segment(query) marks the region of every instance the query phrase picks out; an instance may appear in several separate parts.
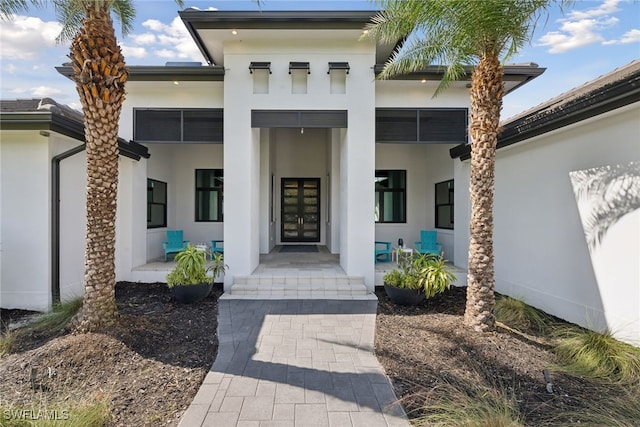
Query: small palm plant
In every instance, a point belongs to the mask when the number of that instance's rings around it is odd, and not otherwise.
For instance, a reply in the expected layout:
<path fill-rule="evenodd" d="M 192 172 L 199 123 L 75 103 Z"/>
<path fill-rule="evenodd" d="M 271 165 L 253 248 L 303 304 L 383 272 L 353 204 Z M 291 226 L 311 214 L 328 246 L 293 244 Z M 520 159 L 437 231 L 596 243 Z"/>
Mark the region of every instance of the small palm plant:
<path fill-rule="evenodd" d="M 224 262 L 222 254 L 214 254 L 211 265 L 207 267 L 207 252 L 199 247 L 193 245 L 189 245 L 186 249 L 178 253 L 175 258 L 176 265 L 166 277 L 167 285 L 171 290 L 174 297 L 181 303 L 191 303 L 200 301 L 207 297 L 212 290 L 214 281 L 217 276 L 225 272 L 228 267 Z"/>
<path fill-rule="evenodd" d="M 208 271 L 206 264 L 206 252 L 196 246 L 188 245 L 187 249 L 178 253 L 175 257 L 176 265 L 167 276 L 167 284 L 169 288 L 179 285 L 195 285 L 205 283 L 212 283 L 213 278 L 207 275 Z"/>
<path fill-rule="evenodd" d="M 426 253 L 404 258 L 399 258 L 398 269 L 391 270 L 383 276 L 383 280 L 386 285 L 399 288 L 412 289 L 424 294 L 426 298 L 430 298 L 449 289 L 451 285 L 456 279 L 455 275 L 451 271 L 443 258 L 433 254 Z"/>

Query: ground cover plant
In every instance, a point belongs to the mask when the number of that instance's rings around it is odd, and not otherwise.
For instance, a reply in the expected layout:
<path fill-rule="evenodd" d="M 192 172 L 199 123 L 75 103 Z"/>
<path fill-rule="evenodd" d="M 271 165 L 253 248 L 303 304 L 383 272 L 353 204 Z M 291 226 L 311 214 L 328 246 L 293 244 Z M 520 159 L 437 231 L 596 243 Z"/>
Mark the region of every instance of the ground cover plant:
<path fill-rule="evenodd" d="M 640 419 L 640 391 L 634 371 L 623 378 L 614 367 L 614 375 L 586 375 L 584 370 L 569 369 L 567 361 L 558 355 L 556 343 L 566 343 L 567 329 L 576 333 L 586 331 L 542 313 L 546 325 L 543 333 L 537 326 L 523 327 L 498 316 L 497 331 L 479 334 L 463 326 L 466 289 L 453 288 L 415 307 L 403 307 L 392 303 L 383 291 L 377 292 L 379 300 L 376 330 L 376 355 L 384 367 L 413 425 L 476 426 L 637 426 Z M 118 283 L 115 295 L 121 319 L 109 333 L 69 334 L 55 322 L 50 329 L 12 331 L 11 348 L 0 359 L 0 426 L 34 425 L 28 418 L 37 415 L 59 418 L 47 424 L 41 418 L 35 425 L 77 426 L 175 426 L 195 395 L 217 352 L 216 322 L 218 290 L 200 303 L 189 305 L 176 304 L 165 284 Z M 620 345 L 627 355 L 624 360 L 636 360 L 638 348 Z M 21 317 L 26 313 L 2 311 L 3 321 L 7 322 L 9 316 Z M 552 394 L 543 374 L 545 368 L 550 374 Z M 529 312 L 529 308 L 516 310 Z"/>

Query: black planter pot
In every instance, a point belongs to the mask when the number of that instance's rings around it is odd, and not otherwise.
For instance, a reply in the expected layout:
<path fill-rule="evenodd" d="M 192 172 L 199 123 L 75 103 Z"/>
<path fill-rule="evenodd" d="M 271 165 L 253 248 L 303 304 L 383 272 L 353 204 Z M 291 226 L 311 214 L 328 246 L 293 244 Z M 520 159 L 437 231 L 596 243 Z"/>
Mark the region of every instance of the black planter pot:
<path fill-rule="evenodd" d="M 173 295 L 179 303 L 188 304 L 198 302 L 206 298 L 212 290 L 213 284 L 209 283 L 201 283 L 203 284 L 191 285 L 176 285 L 171 288 Z"/>
<path fill-rule="evenodd" d="M 395 303 L 400 305 L 409 306 L 414 306 L 419 304 L 425 300 L 425 294 L 412 289 L 401 288 L 385 285 L 384 286 L 386 293 L 391 300 Z"/>

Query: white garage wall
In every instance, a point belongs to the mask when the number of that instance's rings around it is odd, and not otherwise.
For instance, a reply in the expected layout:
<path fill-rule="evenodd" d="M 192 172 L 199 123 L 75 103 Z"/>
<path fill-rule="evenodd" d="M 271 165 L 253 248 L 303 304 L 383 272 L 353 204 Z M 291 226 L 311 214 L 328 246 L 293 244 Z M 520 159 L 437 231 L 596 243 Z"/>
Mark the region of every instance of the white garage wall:
<path fill-rule="evenodd" d="M 50 270 L 49 187 L 42 184 L 49 182 L 49 161 L 48 138 L 40 135 L 34 131 L 3 131 L 0 147 L 0 194 L 2 211 L 0 217 L 2 247 L 0 279 L 1 295 L 0 307 L 5 308 L 15 308 L 44 311 L 48 309 L 51 303 L 50 282 Z"/>
<path fill-rule="evenodd" d="M 613 227 L 598 250 L 591 254 L 587 246 L 570 178 L 569 172 L 603 166 L 623 164 L 640 159 L 640 128 L 638 120 L 640 109 L 638 103 L 538 137 L 498 152 L 496 170 L 495 220 L 494 237 L 496 290 L 516 297 L 559 317 L 593 329 L 611 328 L 620 339 L 640 342 L 640 307 L 638 261 L 640 238 L 638 231 L 637 215 L 625 219 Z M 468 244 L 468 230 L 456 229 L 456 264 L 466 267 L 468 255 L 461 248 Z M 458 163 L 456 179 L 468 179 L 468 162 Z M 464 203 L 458 184 L 456 202 Z M 458 209 L 455 221 L 466 215 Z"/>

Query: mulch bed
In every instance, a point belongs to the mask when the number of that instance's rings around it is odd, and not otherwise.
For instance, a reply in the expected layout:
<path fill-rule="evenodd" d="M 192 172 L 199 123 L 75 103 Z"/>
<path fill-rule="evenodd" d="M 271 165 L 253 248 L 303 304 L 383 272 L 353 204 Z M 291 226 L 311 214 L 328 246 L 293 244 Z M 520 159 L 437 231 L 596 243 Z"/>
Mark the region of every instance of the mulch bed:
<path fill-rule="evenodd" d="M 379 299 L 376 340 L 376 354 L 392 381 L 397 395 L 411 418 L 416 418 L 426 413 L 423 404 L 436 401 L 436 393 L 446 385 L 452 385 L 471 396 L 482 397 L 482 393 L 502 393 L 515 400 L 527 426 L 574 424 L 565 418 L 567 413 L 576 413 L 603 404 L 604 399 L 622 395 L 626 391 L 624 387 L 600 383 L 564 373 L 554 369 L 558 363 L 544 336 L 537 336 L 535 331 L 519 332 L 499 327 L 494 332 L 479 334 L 462 325 L 466 299 L 466 288 L 453 288 L 415 307 L 401 307 L 390 301 L 383 289 L 376 292 Z M 543 369 L 549 369 L 553 384 L 552 393 L 548 392 Z"/>
<path fill-rule="evenodd" d="M 141 426 L 176 425 L 195 395 L 217 352 L 217 301 L 222 292 L 215 290 L 204 302 L 188 305 L 177 304 L 164 284 L 118 283 L 116 297 L 121 316 L 119 324 L 107 333 L 51 336 L 24 336 L 19 339 L 13 352 L 0 359 L 0 407 L 10 404 L 27 406 L 62 396 L 81 401 L 108 400 L 110 412 L 109 426 Z M 490 393 L 505 392 L 515 399 L 527 425 L 564 425 L 562 414 L 604 404 L 600 400 L 622 393 L 622 388 L 593 382 L 552 370 L 553 394 L 548 393 L 542 371 L 553 366 L 557 360 L 542 338 L 527 330 L 524 334 L 500 328 L 488 334 L 477 334 L 462 326 L 466 289 L 454 288 L 416 307 L 403 307 L 393 304 L 381 289 L 376 292 L 379 299 L 376 338 L 376 354 L 392 381 L 396 392 L 412 418 L 424 414 L 424 402 L 432 402 L 444 385 L 454 385 L 473 394 L 479 390 Z M 3 321 L 10 316 L 23 317 L 30 313 L 2 310 Z M 38 369 L 35 381 L 30 380 L 31 367 Z"/>
<path fill-rule="evenodd" d="M 197 304 L 187 305 L 178 304 L 172 297 L 165 284 L 118 283 L 116 290 L 116 298 L 120 314 L 119 324 L 107 333 L 67 334 L 58 337 L 32 336 L 21 338 L 16 344 L 16 351 L 0 360 L 0 404 L 29 405 L 35 402 L 44 402 L 67 395 L 78 401 L 99 401 L 106 398 L 110 403 L 110 426 L 142 426 L 177 425 L 179 418 L 189 405 L 213 362 L 217 351 L 217 301 L 221 292 L 215 289 L 207 299 Z M 30 377 L 31 368 L 37 368 L 36 389 L 32 388 Z M 5 316 L 22 314 L 6 311 Z"/>

